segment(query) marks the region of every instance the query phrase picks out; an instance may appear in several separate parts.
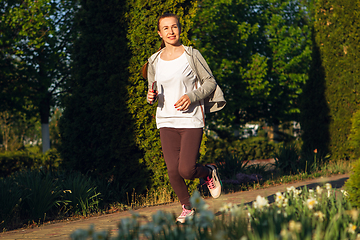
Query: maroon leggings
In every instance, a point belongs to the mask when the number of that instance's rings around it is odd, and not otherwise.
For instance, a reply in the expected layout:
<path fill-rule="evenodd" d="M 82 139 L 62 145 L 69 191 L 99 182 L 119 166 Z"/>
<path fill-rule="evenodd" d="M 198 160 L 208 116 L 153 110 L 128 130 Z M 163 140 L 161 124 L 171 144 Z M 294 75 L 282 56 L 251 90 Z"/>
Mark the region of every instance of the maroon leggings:
<path fill-rule="evenodd" d="M 202 165 L 196 163 L 198 156 L 202 138 L 203 130 L 202 128 L 160 128 L 160 136 L 164 157 L 168 172 L 169 179 L 172 186 L 182 205 L 190 206 L 190 197 L 184 179 L 204 178 L 209 175 L 209 169 Z"/>

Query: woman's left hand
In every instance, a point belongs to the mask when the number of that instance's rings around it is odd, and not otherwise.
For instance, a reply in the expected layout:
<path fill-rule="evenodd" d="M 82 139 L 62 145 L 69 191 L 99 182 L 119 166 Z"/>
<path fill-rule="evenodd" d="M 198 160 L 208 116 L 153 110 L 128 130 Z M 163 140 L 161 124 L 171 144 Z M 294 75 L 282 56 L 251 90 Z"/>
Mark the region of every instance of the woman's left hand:
<path fill-rule="evenodd" d="M 177 110 L 182 111 L 187 110 L 189 107 L 191 103 L 190 98 L 186 94 L 182 96 L 175 104 L 176 105 L 174 105 Z"/>

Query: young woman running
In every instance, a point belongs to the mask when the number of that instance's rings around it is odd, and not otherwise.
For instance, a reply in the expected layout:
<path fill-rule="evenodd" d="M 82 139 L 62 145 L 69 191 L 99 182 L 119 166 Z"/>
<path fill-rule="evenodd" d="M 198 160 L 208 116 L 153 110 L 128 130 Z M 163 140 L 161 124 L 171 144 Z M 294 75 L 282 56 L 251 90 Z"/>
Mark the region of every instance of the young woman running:
<path fill-rule="evenodd" d="M 147 74 L 149 90 L 146 98 L 150 104 L 158 100 L 156 119 L 157 128 L 160 129 L 160 137 L 165 161 L 171 185 L 179 199 L 182 206 L 182 213 L 176 220 L 183 223 L 187 217 L 195 215 L 189 200 L 190 198 L 184 179 L 203 178 L 212 196 L 217 199 L 221 193 L 221 182 L 216 167 L 211 165 L 202 165 L 196 163 L 202 138 L 205 117 L 203 112 L 214 112 L 223 108 L 226 103 L 223 93 L 217 84 L 208 65 L 199 51 L 181 44 L 180 39 L 181 27 L 177 16 L 168 12 L 158 19 L 158 33 L 162 40 L 162 48 L 148 59 Z"/>

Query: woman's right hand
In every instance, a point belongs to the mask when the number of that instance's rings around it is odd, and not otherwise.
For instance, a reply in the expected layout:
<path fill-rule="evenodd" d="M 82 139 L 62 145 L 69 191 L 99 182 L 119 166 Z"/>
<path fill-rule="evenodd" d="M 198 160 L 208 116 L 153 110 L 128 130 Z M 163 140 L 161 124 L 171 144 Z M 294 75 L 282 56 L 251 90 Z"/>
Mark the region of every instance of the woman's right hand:
<path fill-rule="evenodd" d="M 158 92 L 159 91 L 155 91 L 151 89 L 148 90 L 147 98 L 148 102 L 152 103 L 150 104 L 154 103 L 155 98 L 156 99 Z"/>

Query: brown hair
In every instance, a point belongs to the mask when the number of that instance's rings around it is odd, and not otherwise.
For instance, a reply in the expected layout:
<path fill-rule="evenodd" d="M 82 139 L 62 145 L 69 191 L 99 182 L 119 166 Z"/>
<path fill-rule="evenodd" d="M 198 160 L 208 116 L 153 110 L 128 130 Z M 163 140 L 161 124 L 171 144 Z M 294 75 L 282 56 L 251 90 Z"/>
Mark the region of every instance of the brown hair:
<path fill-rule="evenodd" d="M 181 25 L 179 19 L 179 17 L 175 14 L 167 12 L 160 16 L 158 20 L 157 27 L 158 31 L 160 31 L 160 23 L 161 19 L 167 18 L 170 17 L 174 17 L 177 21 L 179 25 L 180 31 L 181 29 Z M 147 62 L 142 66 L 141 71 L 141 73 L 143 77 L 143 78 L 147 79 L 147 70 L 148 62 Z M 165 43 L 164 40 L 162 40 L 160 48 L 157 50 L 159 51 L 165 47 Z"/>
<path fill-rule="evenodd" d="M 163 14 L 159 17 L 157 27 L 158 27 L 158 31 L 160 31 L 160 20 L 165 19 L 163 18 L 174 17 L 177 21 L 178 23 L 180 28 L 181 28 L 181 24 L 180 23 L 179 18 L 176 14 L 170 13 L 167 13 L 169 12 Z"/>
<path fill-rule="evenodd" d="M 181 25 L 179 19 L 179 17 L 175 14 L 167 12 L 163 14 L 159 17 L 157 27 L 159 32 L 160 30 L 160 21 L 165 18 L 172 17 L 174 17 L 177 21 L 180 29 L 181 31 Z M 159 51 L 166 46 L 165 45 L 163 39 L 160 47 L 158 51 Z"/>

